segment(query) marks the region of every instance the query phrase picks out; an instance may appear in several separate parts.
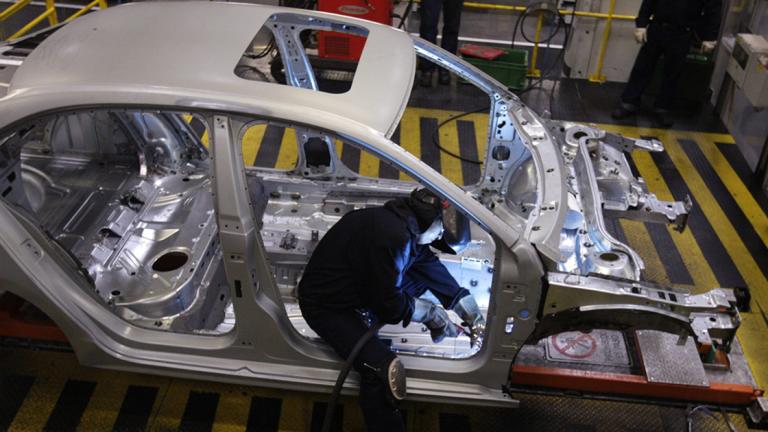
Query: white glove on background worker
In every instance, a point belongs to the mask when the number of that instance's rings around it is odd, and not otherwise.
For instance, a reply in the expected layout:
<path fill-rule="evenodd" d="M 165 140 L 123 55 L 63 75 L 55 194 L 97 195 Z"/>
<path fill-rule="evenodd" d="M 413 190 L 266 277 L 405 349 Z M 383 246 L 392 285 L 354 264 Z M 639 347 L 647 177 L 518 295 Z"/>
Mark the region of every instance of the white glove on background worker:
<path fill-rule="evenodd" d="M 703 41 L 701 45 L 701 49 L 703 53 L 708 53 L 712 52 L 715 48 L 717 41 Z"/>
<path fill-rule="evenodd" d="M 647 42 L 647 29 L 645 28 L 636 28 L 634 31 L 634 35 L 635 39 L 638 44 L 643 44 Z"/>

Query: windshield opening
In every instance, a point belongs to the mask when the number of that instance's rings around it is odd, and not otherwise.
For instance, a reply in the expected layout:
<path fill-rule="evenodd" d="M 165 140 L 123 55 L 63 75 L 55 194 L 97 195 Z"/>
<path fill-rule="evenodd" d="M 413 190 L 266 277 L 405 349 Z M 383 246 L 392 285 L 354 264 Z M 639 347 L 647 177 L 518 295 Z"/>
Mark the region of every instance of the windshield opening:
<path fill-rule="evenodd" d="M 510 112 L 510 100 L 502 97 L 500 93 L 511 96 L 500 84 L 474 67 L 423 41 L 417 41 L 418 66 L 415 72 L 415 85 L 399 128 L 394 138 L 406 149 L 456 184 L 476 193 L 478 198 L 490 206 L 502 201 L 518 218 L 527 219 L 536 205 L 538 176 L 531 152 L 520 134 L 515 118 Z"/>

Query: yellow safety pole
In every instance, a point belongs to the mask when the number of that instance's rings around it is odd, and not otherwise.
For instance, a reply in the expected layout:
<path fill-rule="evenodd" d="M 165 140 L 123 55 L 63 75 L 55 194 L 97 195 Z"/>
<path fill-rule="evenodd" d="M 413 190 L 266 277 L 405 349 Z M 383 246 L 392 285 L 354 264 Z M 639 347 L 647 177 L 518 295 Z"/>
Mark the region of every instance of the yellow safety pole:
<path fill-rule="evenodd" d="M 522 12 L 526 10 L 526 7 L 522 6 L 514 6 L 493 4 L 473 2 L 464 2 L 463 6 L 471 8 L 494 10 L 501 10 L 515 12 Z M 610 16 L 608 13 L 577 11 L 574 12 L 566 9 L 562 9 L 558 11 L 564 15 L 572 15 L 580 17 L 602 18 L 604 19 Z M 620 20 L 635 20 L 637 16 L 629 15 L 624 15 L 614 14 L 611 19 Z M 416 0 L 417 4 L 420 0 Z"/>
<path fill-rule="evenodd" d="M 58 24 L 58 20 L 55 3 L 55 0 L 45 0 L 46 6 L 46 10 L 53 10 L 53 13 L 48 17 L 50 26 L 53 26 Z"/>
<path fill-rule="evenodd" d="M 616 0 L 611 0 L 609 6 L 609 10 L 602 41 L 600 49 L 596 71 L 589 76 L 589 81 L 594 82 L 601 83 L 605 82 L 606 79 L 602 72 L 604 60 L 612 25 L 613 13 L 615 9 Z"/>
<path fill-rule="evenodd" d="M 536 31 L 535 33 L 533 51 L 532 49 L 531 63 L 528 70 L 528 76 L 536 77 L 540 77 L 541 72 L 536 66 L 537 62 L 538 52 L 539 45 L 542 27 L 543 27 L 544 13 L 543 11 L 538 11 L 538 17 Z"/>
<path fill-rule="evenodd" d="M 20 0 L 10 6 L 1 12 L 0 13 L 0 22 L 4 21 L 16 13 L 28 4 L 29 4 L 31 0 Z"/>
<path fill-rule="evenodd" d="M 25 34 L 34 27 L 42 21 L 52 15 L 55 11 L 55 9 L 48 9 L 36 18 L 8 38 L 9 39 L 14 39 L 19 37 Z"/>
<path fill-rule="evenodd" d="M 81 16 L 97 5 L 100 5 L 100 8 L 102 4 L 105 3 L 104 0 L 95 0 L 85 6 L 77 12 L 66 19 L 65 22 L 68 22 L 73 20 Z"/>

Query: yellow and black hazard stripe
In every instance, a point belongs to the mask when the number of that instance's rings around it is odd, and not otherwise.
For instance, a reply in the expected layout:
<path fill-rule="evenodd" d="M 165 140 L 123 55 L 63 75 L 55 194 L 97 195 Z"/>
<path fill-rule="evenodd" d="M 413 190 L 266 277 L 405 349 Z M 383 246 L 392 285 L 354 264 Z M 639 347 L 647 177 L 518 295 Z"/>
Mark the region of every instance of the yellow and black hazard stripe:
<path fill-rule="evenodd" d="M 0 431 L 106 431 L 244 431 L 319 431 L 325 414 L 327 396 L 273 389 L 161 377 L 125 372 L 94 369 L 80 366 L 72 353 L 15 349 L 2 351 L 0 383 Z M 470 431 L 470 417 L 459 408 L 407 402 L 402 410 L 410 431 Z M 363 430 L 363 420 L 354 398 L 342 398 L 343 405 L 336 410 L 333 430 Z"/>
<path fill-rule="evenodd" d="M 327 396 L 281 390 L 154 376 L 81 367 L 72 353 L 18 349 L 3 349 L 0 355 L 0 431 L 181 431 L 222 432 L 319 431 L 325 414 Z M 684 430 L 686 410 L 634 403 L 590 400 L 529 394 L 515 394 L 522 403 L 518 409 L 444 405 L 410 402 L 402 404 L 407 430 L 415 432 L 453 432 L 522 430 L 527 431 L 551 431 Z M 364 431 L 364 423 L 355 398 L 344 397 L 333 421 L 333 431 Z M 697 430 L 729 431 L 720 418 L 702 415 L 694 419 Z M 732 414 L 728 417 L 738 430 L 747 430 L 743 415 Z"/>

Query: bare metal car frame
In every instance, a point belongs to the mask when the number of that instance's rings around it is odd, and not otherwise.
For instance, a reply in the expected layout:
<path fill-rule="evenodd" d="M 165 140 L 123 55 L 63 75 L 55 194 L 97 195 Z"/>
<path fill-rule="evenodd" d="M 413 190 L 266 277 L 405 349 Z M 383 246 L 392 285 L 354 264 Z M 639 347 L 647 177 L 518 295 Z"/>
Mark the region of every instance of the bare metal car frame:
<path fill-rule="evenodd" d="M 0 47 L 0 53 L 15 72 L 0 103 L 0 190 L 0 259 L 3 263 L 0 286 L 41 308 L 65 333 L 83 365 L 314 391 L 330 390 L 340 363 L 329 348 L 311 335 L 289 295 L 315 243 L 341 214 L 409 193 L 415 183 L 362 177 L 343 165 L 333 145 L 338 139 L 380 158 L 449 200 L 471 231 L 472 244 L 457 256 L 440 255 L 459 281 L 487 292 L 482 304 L 488 323 L 481 349 L 472 349 L 464 336 L 433 348 L 418 327 L 384 329 L 408 369 L 408 393 L 412 399 L 508 405 L 516 403 L 501 390 L 509 377 L 511 365 L 523 345 L 562 331 L 607 327 L 663 330 L 728 349 L 740 322 L 732 291 L 720 288 L 698 295 L 641 281 L 642 258 L 606 231 L 603 213 L 669 223 L 683 230 L 690 203 L 658 201 L 632 173 L 624 153 L 634 150 L 664 151 L 659 141 L 628 139 L 590 126 L 542 119 L 499 83 L 467 63 L 426 42 L 390 28 L 340 16 L 251 5 L 195 2 L 183 5 L 159 3 L 126 5 L 87 16 L 52 33 L 24 58 L 13 60 L 20 41 Z M 389 140 L 408 101 L 417 56 L 440 65 L 487 93 L 490 100 L 487 153 L 480 183 L 460 188 Z M 352 88 L 344 96 L 319 92 L 313 68 L 302 46 L 301 32 L 308 29 L 344 32 L 368 37 Z M 174 32 L 190 37 L 201 30 L 184 24 L 202 16 L 232 31 L 210 30 L 193 41 L 213 65 L 195 74 L 184 71 L 184 52 L 144 75 L 145 65 L 101 65 L 104 53 L 114 53 L 121 37 L 146 43 L 138 48 L 122 46 L 123 56 L 156 49 L 142 54 L 150 66 L 174 49 L 173 40 L 151 48 L 146 41 L 158 41 Z M 240 143 L 248 126 L 256 123 L 293 128 L 299 140 L 296 168 L 286 171 L 244 166 Z M 228 58 L 213 48 L 233 45 L 232 34 L 250 34 L 264 22 L 284 62 L 287 85 L 248 82 L 232 73 L 234 61 L 247 68 L 259 43 L 254 40 L 241 57 Z M 206 125 L 211 144 L 206 150 L 183 115 L 188 114 Z M 328 160 L 318 165 L 308 153 L 308 142 L 327 149 Z M 389 62 L 387 89 L 376 89 L 372 75 Z M 165 29 L 137 30 L 135 25 L 151 18 L 170 23 Z M 229 61 L 226 78 L 214 66 L 222 57 Z M 77 62 L 62 56 L 63 49 L 81 50 Z M 87 41 L 88 32 L 99 32 L 100 41 Z M 252 38 L 234 40 L 239 51 Z M 374 96 L 381 106 L 363 110 Z"/>

